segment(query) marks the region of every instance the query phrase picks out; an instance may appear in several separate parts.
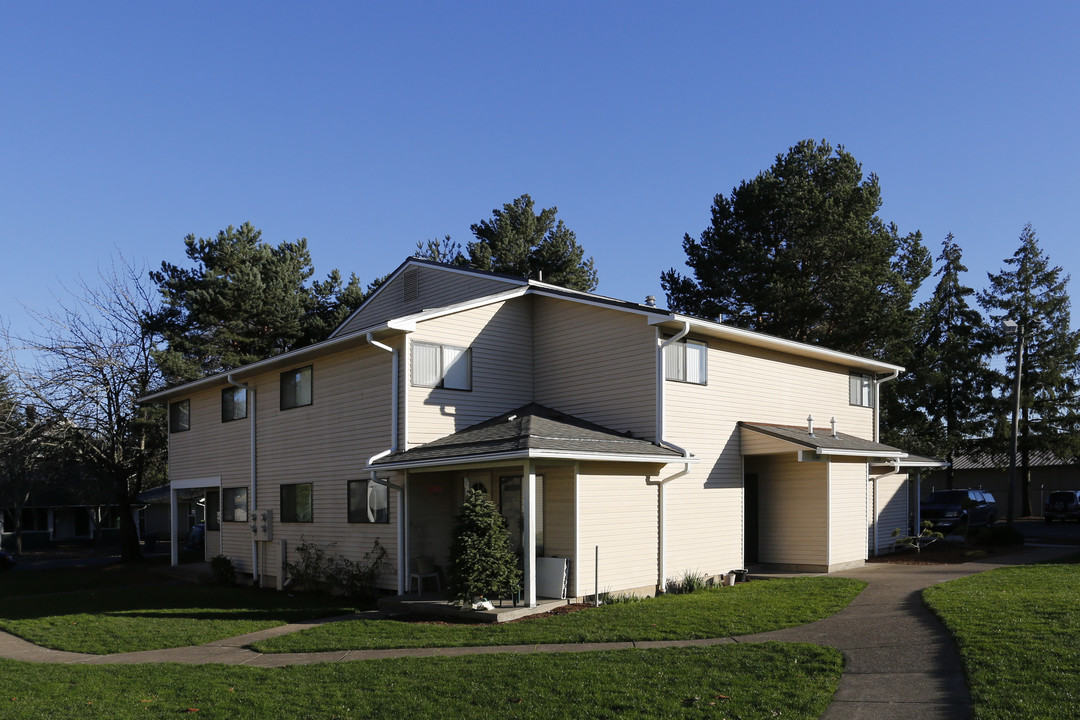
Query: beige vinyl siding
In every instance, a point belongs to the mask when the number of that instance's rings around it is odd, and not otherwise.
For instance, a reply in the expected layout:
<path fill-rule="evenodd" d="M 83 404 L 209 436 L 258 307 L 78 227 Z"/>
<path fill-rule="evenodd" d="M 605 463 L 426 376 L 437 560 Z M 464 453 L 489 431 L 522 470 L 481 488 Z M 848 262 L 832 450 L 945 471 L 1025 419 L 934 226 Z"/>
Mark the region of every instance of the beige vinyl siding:
<path fill-rule="evenodd" d="M 295 560 L 295 550 L 302 538 L 324 547 L 328 552 L 358 560 L 372 549 L 375 539 L 388 550 L 387 567 L 396 574 L 398 497 L 395 491 L 388 492 L 390 523 L 354 524 L 347 523 L 347 480 L 368 479 L 371 474 L 364 469 L 368 458 L 390 446 L 390 354 L 366 345 L 326 356 L 312 361 L 312 405 L 281 411 L 279 407 L 280 371 L 276 369 L 246 381 L 256 391 L 258 484 L 254 507 L 249 500 L 249 509 L 274 511 L 273 542 L 266 545 L 258 571 L 276 577 L 282 564 L 277 541 L 286 540 L 289 560 Z M 192 396 L 192 430 L 171 435 L 170 469 L 176 479 L 221 476 L 222 489 L 250 485 L 248 420 L 220 423 L 220 390 L 224 385 Z M 281 483 L 313 483 L 313 523 L 284 523 L 280 521 L 279 490 Z M 240 571 L 251 572 L 251 534 L 246 523 L 223 522 L 222 527 L 222 552 L 233 559 Z M 389 588 L 396 587 L 396 576 L 387 576 L 380 585 Z"/>
<path fill-rule="evenodd" d="M 814 525 L 794 533 L 788 528 L 771 533 L 775 524 L 761 517 L 760 561 L 764 562 L 825 564 L 827 551 L 824 465 L 794 464 L 795 456 L 790 445 L 781 446 L 760 433 L 749 431 L 736 432 L 739 421 L 805 426 L 807 416 L 812 414 L 819 426 L 828 427 L 829 418 L 836 417 L 838 431 L 870 439 L 873 431 L 873 409 L 849 406 L 849 371 L 844 367 L 707 338 L 690 337 L 708 341 L 707 385 L 665 380 L 665 439 L 685 449 L 703 461 L 691 466 L 688 475 L 671 483 L 668 506 L 668 575 L 690 568 L 712 574 L 743 566 L 743 452 L 756 461 L 770 456 L 752 454 L 784 451 L 790 454 L 791 467 L 785 466 L 778 479 L 808 479 L 793 492 L 810 504 L 812 518 L 801 519 Z M 761 473 L 763 512 L 787 512 L 767 505 L 766 493 L 780 491 L 765 472 Z M 811 542 L 805 543 L 799 532 L 811 532 Z"/>
<path fill-rule="evenodd" d="M 594 589 L 594 549 L 599 545 L 599 588 L 601 592 L 634 589 L 656 585 L 658 562 L 657 488 L 648 484 L 641 468 L 628 464 L 581 463 L 578 484 L 579 511 L 578 524 L 579 541 L 578 562 L 571 565 L 577 565 L 575 595 L 591 595 Z"/>
<path fill-rule="evenodd" d="M 741 451 L 743 455 L 752 455 L 786 453 L 794 451 L 794 446 L 790 442 L 769 436 L 751 429 L 742 428 L 740 432 Z"/>
<path fill-rule="evenodd" d="M 412 386 L 412 351 L 407 352 L 404 382 L 408 384 L 408 445 L 412 447 L 435 440 L 531 402 L 533 398 L 533 348 L 531 328 L 531 301 L 525 297 L 464 311 L 418 323 L 416 331 L 410 335 L 409 345 L 422 342 L 470 348 L 471 354 L 471 391 Z"/>
<path fill-rule="evenodd" d="M 568 597 L 581 595 L 574 586 L 575 570 L 575 533 L 576 525 L 575 500 L 575 474 L 573 465 L 552 466 L 538 467 L 537 472 L 544 476 L 544 556 L 570 558 Z"/>
<path fill-rule="evenodd" d="M 824 463 L 799 463 L 793 453 L 785 456 L 763 456 L 755 459 L 752 468 L 758 474 L 759 496 L 759 562 L 794 568 L 824 570 L 828 564 L 829 512 L 827 505 L 828 494 L 828 465 Z"/>
<path fill-rule="evenodd" d="M 885 554 L 895 550 L 895 539 L 891 533 L 899 527 L 904 534 L 908 534 L 909 520 L 909 493 L 908 476 L 903 474 L 890 474 L 874 478 L 869 487 L 869 510 L 867 519 L 870 528 L 869 553 Z"/>
<path fill-rule="evenodd" d="M 551 298 L 536 297 L 534 310 L 535 374 L 536 402 L 562 411 L 620 432 L 631 431 L 634 435 L 651 439 L 655 437 L 655 332 L 643 315 Z"/>
<path fill-rule="evenodd" d="M 510 290 L 524 282 L 476 274 L 451 269 L 425 266 L 415 266 L 418 271 L 418 297 L 410 302 L 404 299 L 405 273 L 413 268 L 407 268 L 378 290 L 336 334 L 344 335 L 385 323 L 387 320 Z"/>
<path fill-rule="evenodd" d="M 829 523 L 830 543 L 829 564 L 831 568 L 861 563 L 867 556 L 865 525 L 867 502 L 867 470 L 865 462 L 831 462 L 827 464 L 829 471 Z"/>

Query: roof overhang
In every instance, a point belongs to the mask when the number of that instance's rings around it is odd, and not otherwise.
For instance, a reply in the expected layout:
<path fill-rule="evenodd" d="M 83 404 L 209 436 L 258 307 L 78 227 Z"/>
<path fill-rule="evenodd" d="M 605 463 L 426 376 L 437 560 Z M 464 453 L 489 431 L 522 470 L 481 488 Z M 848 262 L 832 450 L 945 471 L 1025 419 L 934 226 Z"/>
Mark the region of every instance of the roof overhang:
<path fill-rule="evenodd" d="M 530 449 L 498 453 L 489 453 L 447 458 L 435 458 L 420 460 L 406 460 L 386 462 L 377 461 L 367 466 L 367 470 L 379 471 L 384 470 L 427 469 L 442 467 L 509 462 L 534 460 L 612 462 L 660 465 L 699 463 L 699 459 L 695 457 L 667 457 L 630 454 L 598 453 L 588 453 L 535 449 Z"/>
<path fill-rule="evenodd" d="M 754 347 L 782 352 L 786 354 L 838 364 L 847 367 L 865 370 L 877 374 L 891 374 L 901 372 L 905 368 L 896 365 L 816 346 L 780 338 L 690 316 L 674 313 L 661 317 L 655 317 L 649 320 L 649 325 L 664 326 L 676 330 L 687 324 L 693 333 Z"/>
<path fill-rule="evenodd" d="M 835 458 L 864 458 L 871 462 L 881 460 L 891 464 L 908 457 L 908 453 L 897 448 L 849 435 L 838 433 L 834 436 L 826 432 L 812 435 L 807 428 L 744 422 L 739 422 L 740 432 L 745 433 L 749 432 L 769 437 L 769 444 L 759 450 L 757 454 L 766 454 L 795 451 L 799 453 L 799 460 L 805 462 Z"/>
<path fill-rule="evenodd" d="M 277 369 L 286 368 L 317 357 L 326 353 L 349 349 L 367 344 L 366 334 L 378 335 L 383 338 L 412 331 L 414 323 L 391 321 L 364 330 L 316 343 L 243 366 L 227 372 L 220 373 L 198 380 L 176 386 L 137 398 L 136 402 L 142 404 L 164 401 L 182 397 L 198 391 L 228 384 L 228 376 L 232 375 L 237 380 L 247 379 L 259 374 Z"/>

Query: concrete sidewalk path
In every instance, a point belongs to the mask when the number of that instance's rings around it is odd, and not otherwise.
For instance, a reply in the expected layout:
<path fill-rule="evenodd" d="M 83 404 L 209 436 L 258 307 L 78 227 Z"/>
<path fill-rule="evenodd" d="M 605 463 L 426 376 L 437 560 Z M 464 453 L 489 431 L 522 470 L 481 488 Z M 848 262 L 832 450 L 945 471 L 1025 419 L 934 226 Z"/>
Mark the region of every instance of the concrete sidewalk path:
<path fill-rule="evenodd" d="M 813 643 L 837 648 L 845 655 L 845 668 L 837 692 L 821 720 L 959 720 L 970 717 L 971 701 L 959 654 L 946 628 L 922 603 L 921 591 L 935 584 L 1005 566 L 1043 563 L 1077 552 L 1077 547 L 1036 547 L 983 562 L 957 565 L 912 565 L 876 563 L 834 575 L 865 580 L 869 586 L 840 613 L 804 626 L 735 638 L 736 642 L 788 641 Z"/>
<path fill-rule="evenodd" d="M 699 640 L 402 649 L 283 654 L 261 654 L 244 647 L 256 641 L 355 616 L 286 625 L 196 646 L 106 655 L 96 655 L 49 650 L 0 631 L 0 657 L 30 662 L 98 665 L 146 663 L 224 664 L 269 667 L 374 659 L 508 653 L 552 653 L 626 649 L 698 646 L 775 641 L 812 643 L 836 648 L 844 654 L 845 668 L 836 694 L 821 720 L 957 720 L 970 717 L 970 698 L 957 649 L 945 628 L 922 604 L 921 591 L 930 585 L 1000 567 L 1051 561 L 1076 552 L 1076 547 L 1038 547 L 984 562 L 959 565 L 932 565 L 872 564 L 835 575 L 865 580 L 869 585 L 848 607 L 835 615 L 804 626 L 753 635 Z"/>

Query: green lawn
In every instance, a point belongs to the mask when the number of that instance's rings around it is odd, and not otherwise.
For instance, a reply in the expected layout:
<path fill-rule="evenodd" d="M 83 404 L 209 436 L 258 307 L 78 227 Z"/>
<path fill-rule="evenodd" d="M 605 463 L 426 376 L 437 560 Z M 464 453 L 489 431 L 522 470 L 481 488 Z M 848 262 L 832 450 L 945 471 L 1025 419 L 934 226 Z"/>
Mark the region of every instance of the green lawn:
<path fill-rule="evenodd" d="M 1080 564 L 1079 556 L 1070 563 L 1002 568 L 925 589 L 924 599 L 954 635 L 962 655 L 978 720 L 1028 720 L 1032 718 L 1080 718 Z"/>
<path fill-rule="evenodd" d="M 356 620 L 331 624 L 259 642 L 253 646 L 261 652 L 304 652 L 356 649 L 465 646 L 692 639 L 742 635 L 801 625 L 834 614 L 847 605 L 866 585 L 860 580 L 821 577 L 751 582 L 684 595 L 664 596 L 636 603 L 607 605 L 570 614 L 496 625 L 437 625 L 385 620 Z"/>
<path fill-rule="evenodd" d="M 0 628 L 36 644 L 54 649 L 100 654 L 195 645 L 297 621 L 345 614 L 354 610 L 355 604 L 336 598 L 300 596 L 294 597 L 271 591 L 237 587 L 227 588 L 165 581 L 141 567 L 115 566 L 74 571 L 17 571 L 4 574 L 4 596 L 0 604 Z"/>
<path fill-rule="evenodd" d="M 212 666 L 148 665 L 98 667 L 45 665 L 0 661 L 0 717 L 26 719 L 65 717 L 123 719 L 175 717 L 196 712 L 205 718 L 408 718 L 413 719 L 491 717 L 520 718 L 770 718 L 817 720 L 831 699 L 842 671 L 842 656 L 837 651 L 808 644 L 772 644 L 653 650 L 633 650 L 555 655 L 492 655 L 355 662 L 271 669 Z"/>

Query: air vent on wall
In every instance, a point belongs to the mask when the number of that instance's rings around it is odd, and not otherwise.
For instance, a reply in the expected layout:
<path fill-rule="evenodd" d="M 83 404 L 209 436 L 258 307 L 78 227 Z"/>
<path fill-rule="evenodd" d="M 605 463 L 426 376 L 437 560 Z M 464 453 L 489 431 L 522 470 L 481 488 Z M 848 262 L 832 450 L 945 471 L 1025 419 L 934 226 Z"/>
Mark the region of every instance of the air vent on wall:
<path fill-rule="evenodd" d="M 419 295 L 419 270 L 416 268 L 411 268 L 403 274 L 404 301 L 414 301 L 418 299 Z"/>

